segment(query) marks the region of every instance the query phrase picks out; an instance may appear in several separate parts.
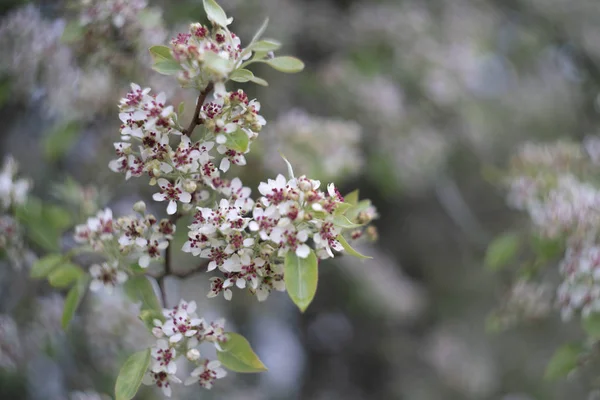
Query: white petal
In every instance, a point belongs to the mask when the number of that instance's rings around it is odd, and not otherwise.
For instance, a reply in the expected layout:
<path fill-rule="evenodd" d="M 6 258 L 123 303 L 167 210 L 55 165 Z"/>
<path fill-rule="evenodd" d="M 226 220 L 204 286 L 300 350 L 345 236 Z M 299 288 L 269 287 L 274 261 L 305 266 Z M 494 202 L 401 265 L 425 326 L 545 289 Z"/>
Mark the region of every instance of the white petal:
<path fill-rule="evenodd" d="M 171 200 L 167 208 L 167 214 L 172 215 L 176 213 L 177 209 L 177 205 L 176 201 Z"/>
<path fill-rule="evenodd" d="M 301 258 L 307 258 L 310 253 L 310 248 L 308 245 L 305 244 L 299 245 L 296 250 L 296 255 Z"/>

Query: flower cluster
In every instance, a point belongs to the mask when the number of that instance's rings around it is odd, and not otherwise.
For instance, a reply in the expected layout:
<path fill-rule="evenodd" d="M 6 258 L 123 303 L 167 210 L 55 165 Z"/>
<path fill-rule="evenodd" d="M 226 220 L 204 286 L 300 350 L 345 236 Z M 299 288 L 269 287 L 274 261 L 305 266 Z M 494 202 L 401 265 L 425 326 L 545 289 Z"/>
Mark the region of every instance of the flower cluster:
<path fill-rule="evenodd" d="M 212 29 L 199 23 L 194 23 L 190 25 L 188 33 L 179 33 L 170 43 L 172 55 L 181 67 L 181 71 L 176 75 L 182 87 L 191 87 L 204 91 L 210 83 L 221 84 L 242 62 L 251 56 L 251 52 L 242 50 L 240 39 L 225 26 L 215 25 Z M 227 23 L 231 22 L 230 18 Z"/>
<path fill-rule="evenodd" d="M 104 25 L 111 25 L 119 30 L 127 25 L 136 24 L 140 11 L 147 7 L 147 0 L 104 0 L 100 1 L 82 0 L 81 5 L 80 23 L 84 26 L 91 25 L 104 26 L 104 30 L 111 28 Z"/>
<path fill-rule="evenodd" d="M 200 117 L 206 130 L 201 140 L 193 141 L 186 135 L 182 134 L 183 129 L 178 124 L 178 117 L 171 106 L 166 106 L 164 93 L 156 96 L 150 94 L 150 89 L 141 89 L 138 85 L 132 84 L 132 90 L 120 102 L 121 133 L 122 141 L 114 144 L 118 158 L 110 162 L 109 166 L 113 171 L 125 174 L 126 179 L 140 176 L 146 173 L 151 179 L 152 184 L 157 183 L 160 191 L 154 195 L 155 201 L 168 201 L 167 213 L 173 214 L 177 212 L 178 204 L 183 205 L 185 212 L 191 208 L 191 203 L 198 204 L 210 197 L 207 188 L 232 196 L 232 191 L 237 191 L 240 196 L 245 193 L 236 182 L 222 179 L 216 163 L 223 172 L 227 171 L 231 164 L 245 165 L 244 153 L 249 152 L 249 142 L 255 139 L 265 121 L 258 113 L 261 105 L 255 100 L 249 101 L 246 95 L 240 90 L 230 93 L 202 106 Z M 178 137 L 179 143 L 177 147 L 171 147 L 170 137 Z M 220 163 L 214 159 L 221 157 Z M 215 155 L 215 140 L 217 144 Z"/>
<path fill-rule="evenodd" d="M 511 172 L 506 182 L 509 189 L 508 202 L 514 208 L 526 211 L 532 222 L 534 233 L 543 240 L 558 241 L 565 242 L 566 252 L 560 266 L 560 273 L 563 280 L 557 290 L 557 301 L 562 311 L 563 318 L 567 319 L 577 313 L 587 316 L 591 313 L 600 311 L 600 264 L 599 230 L 600 224 L 600 189 L 594 184 L 590 174 L 595 165 L 594 138 L 588 138 L 583 145 L 567 142 L 558 142 L 550 144 L 539 144 L 527 143 L 517 153 L 511 163 Z"/>
<path fill-rule="evenodd" d="M 142 201 L 133 206 L 138 215 L 121 217 L 115 220 L 110 209 L 101 210 L 95 217 L 88 218 L 86 224 L 78 225 L 75 229 L 75 241 L 87 250 L 101 253 L 107 258 L 105 263 L 91 265 L 90 272 L 92 277 L 91 290 L 97 290 L 104 288 L 109 291 L 127 279 L 127 268 L 134 259 L 143 268 L 147 268 L 151 261 L 160 259 L 162 250 L 166 249 L 175 230 L 175 226 L 167 219 L 159 221 L 152 215 L 145 213 L 145 205 Z"/>
<path fill-rule="evenodd" d="M 362 129 L 357 123 L 350 121 L 312 116 L 300 109 L 294 109 L 282 115 L 266 129 L 264 146 L 266 150 L 264 162 L 270 171 L 279 171 L 282 164 L 278 152 L 284 153 L 293 166 L 310 166 L 310 175 L 315 177 L 332 179 L 354 174 L 361 170 L 364 164 L 364 157 L 360 150 L 360 142 L 362 138 Z"/>
<path fill-rule="evenodd" d="M 333 184 L 328 185 L 326 193 L 320 190 L 320 182 L 303 177 L 287 179 L 279 174 L 276 179 L 261 183 L 258 188 L 262 196 L 255 202 L 251 217 L 239 200 L 222 199 L 216 209 L 199 208 L 194 217 L 183 251 L 209 260 L 208 271 L 219 270 L 224 276 L 211 278 L 212 284 L 208 297 L 214 297 L 221 293 L 229 300 L 232 296 L 231 287 L 246 288 L 262 302 L 273 289 L 280 291 L 285 290 L 283 264 L 286 253 L 291 252 L 300 258 L 307 258 L 312 251 L 308 244 L 312 240 L 318 257 L 322 259 L 334 257 L 334 251 L 338 252 L 344 250 L 338 238 L 344 228 L 353 224 L 335 215 L 344 200 Z M 370 208 L 359 215 L 365 224 L 377 216 Z"/>
<path fill-rule="evenodd" d="M 224 319 L 209 323 L 196 315 L 196 302 L 188 302 L 181 300 L 179 304 L 172 309 L 163 310 L 163 319 L 154 319 L 155 327 L 152 331 L 157 340 L 155 345 L 151 349 L 152 362 L 143 382 L 148 385 L 154 384 L 160 388 L 166 396 L 171 396 L 171 384 L 178 384 L 182 382 L 176 375 L 177 371 L 176 361 L 183 353 L 186 358 L 196 366 L 189 377 L 184 381 L 185 385 L 197 384 L 209 390 L 215 381 L 226 376 L 226 371 L 222 368 L 219 361 L 202 358 L 198 348 L 201 343 L 211 343 L 220 351 L 220 345 L 228 340 L 224 330 Z"/>

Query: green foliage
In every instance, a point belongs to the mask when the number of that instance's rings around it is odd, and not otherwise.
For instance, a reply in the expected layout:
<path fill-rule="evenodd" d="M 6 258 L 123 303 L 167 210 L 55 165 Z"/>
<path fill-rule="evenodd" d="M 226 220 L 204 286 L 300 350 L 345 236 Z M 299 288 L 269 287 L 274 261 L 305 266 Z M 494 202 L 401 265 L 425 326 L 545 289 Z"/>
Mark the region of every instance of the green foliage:
<path fill-rule="evenodd" d="M 304 63 L 296 57 L 288 56 L 283 56 L 265 60 L 264 62 L 273 68 L 281 72 L 288 73 L 298 73 L 304 69 Z"/>
<path fill-rule="evenodd" d="M 358 201 L 356 205 L 353 207 L 346 211 L 344 215 L 351 221 L 355 221 L 361 212 L 365 211 L 366 210 L 372 205 L 370 200 L 366 199 L 367 200 Z"/>
<path fill-rule="evenodd" d="M 20 223 L 25 226 L 28 239 L 44 250 L 51 252 L 60 252 L 60 247 L 59 240 L 64 230 L 72 224 L 71 214 L 65 209 L 61 207 L 44 203 L 40 200 L 30 195 L 28 202 L 23 205 L 17 207 L 15 214 Z"/>
<path fill-rule="evenodd" d="M 550 239 L 541 237 L 537 235 L 533 235 L 531 239 L 531 246 L 537 257 L 541 262 L 549 261 L 553 260 L 561 256 L 565 249 L 563 240 L 557 239 Z"/>
<path fill-rule="evenodd" d="M 275 40 L 269 39 L 265 39 L 256 42 L 252 44 L 252 45 L 248 47 L 254 51 L 261 52 L 270 52 L 278 50 L 281 46 L 281 43 Z"/>
<path fill-rule="evenodd" d="M 518 234 L 508 232 L 510 233 L 505 233 L 495 238 L 488 246 L 484 261 L 485 267 L 490 270 L 496 271 L 506 266 L 515 260 L 520 246 L 520 238 Z"/>
<path fill-rule="evenodd" d="M 165 46 L 152 46 L 149 50 L 153 60 L 153 64 L 152 68 L 157 72 L 164 75 L 173 75 L 180 71 L 181 67 L 178 62 L 174 59 L 172 55 L 169 47 Z"/>
<path fill-rule="evenodd" d="M 69 286 L 74 282 L 84 275 L 84 271 L 78 266 L 69 262 L 65 262 L 67 263 L 62 264 L 53 270 L 48 276 L 48 281 L 50 285 L 56 288 L 65 288 Z"/>
<path fill-rule="evenodd" d="M 65 27 L 63 33 L 61 37 L 61 41 L 66 44 L 70 44 L 81 40 L 84 33 L 84 29 L 80 24 L 79 20 L 74 20 L 68 22 Z"/>
<path fill-rule="evenodd" d="M 115 387 L 115 394 L 116 400 L 128 400 L 133 399 L 137 392 L 142 381 L 144 375 L 150 364 L 150 348 L 136 353 L 129 357 L 123 365 L 118 375 Z"/>
<path fill-rule="evenodd" d="M 577 343 L 568 343 L 559 348 L 555 353 L 546 368 L 544 376 L 546 380 L 555 380 L 564 377 L 577 368 L 580 356 L 582 355 L 584 349 L 582 345 Z"/>
<path fill-rule="evenodd" d="M 313 250 L 311 250 L 307 258 L 301 258 L 291 251 L 286 254 L 284 265 L 284 278 L 287 291 L 289 296 L 303 313 L 312 301 L 316 293 L 318 282 L 318 260 Z"/>
<path fill-rule="evenodd" d="M 600 314 L 592 314 L 587 317 L 582 319 L 582 325 L 584 330 L 588 336 L 595 340 L 600 339 Z"/>
<path fill-rule="evenodd" d="M 362 225 L 351 222 L 346 216 L 342 215 L 335 215 L 334 218 L 333 222 L 335 226 L 344 229 L 352 229 L 360 227 Z"/>
<path fill-rule="evenodd" d="M 359 200 L 359 190 L 357 189 L 353 191 L 345 196 L 344 197 L 344 202 L 353 205 L 357 205 Z"/>
<path fill-rule="evenodd" d="M 62 318 L 61 322 L 62 328 L 66 330 L 85 294 L 89 280 L 89 275 L 82 275 L 77 281 L 75 285 L 71 288 L 66 298 L 64 306 Z"/>
<path fill-rule="evenodd" d="M 230 75 L 230 79 L 236 82 L 247 82 L 251 80 L 254 76 L 254 75 L 251 71 L 246 69 L 241 68 L 236 70 Z"/>
<path fill-rule="evenodd" d="M 132 302 L 141 302 L 142 306 L 141 310 L 149 310 L 160 311 L 161 307 L 151 283 L 146 276 L 141 275 L 129 278 L 124 284 L 123 287 L 126 294 Z"/>
<path fill-rule="evenodd" d="M 235 151 L 244 153 L 248 150 L 249 140 L 248 136 L 242 129 L 238 129 L 231 133 L 227 134 L 227 139 L 225 143 L 226 147 Z"/>
<path fill-rule="evenodd" d="M 30 277 L 36 279 L 42 278 L 46 278 L 53 270 L 57 268 L 64 259 L 63 255 L 59 254 L 50 254 L 46 256 L 37 260 L 32 266 L 30 272 Z"/>
<path fill-rule="evenodd" d="M 261 38 L 265 31 L 267 27 L 269 22 L 269 18 L 265 18 L 265 19 L 253 37 L 251 41 L 248 46 L 248 48 L 252 48 L 253 45 Z"/>
<path fill-rule="evenodd" d="M 259 358 L 252 349 L 248 341 L 241 335 L 234 333 L 227 333 L 227 341 L 221 344 L 220 346 L 222 350 L 217 352 L 217 356 L 222 365 L 230 370 L 240 373 L 253 373 L 266 371 L 267 369 Z"/>
<path fill-rule="evenodd" d="M 213 0 L 203 0 L 203 5 L 208 19 L 212 22 L 220 26 L 225 27 L 231 22 L 227 17 L 227 16 L 223 9 Z"/>
<path fill-rule="evenodd" d="M 60 159 L 71 149 L 78 137 L 80 132 L 80 127 L 78 123 L 74 121 L 63 123 L 52 128 L 51 132 L 44 137 L 43 144 L 44 156 L 50 161 L 56 161 Z"/>
<path fill-rule="evenodd" d="M 139 316 L 140 320 L 144 323 L 146 327 L 150 330 L 155 327 L 154 323 L 155 318 L 156 319 L 164 322 L 165 318 L 162 312 L 155 310 L 147 309 L 141 311 Z"/>
<path fill-rule="evenodd" d="M 357 251 L 348 243 L 344 237 L 340 234 L 336 239 L 341 244 L 344 249 L 348 254 L 361 259 L 370 259 L 373 257 L 363 255 Z"/>

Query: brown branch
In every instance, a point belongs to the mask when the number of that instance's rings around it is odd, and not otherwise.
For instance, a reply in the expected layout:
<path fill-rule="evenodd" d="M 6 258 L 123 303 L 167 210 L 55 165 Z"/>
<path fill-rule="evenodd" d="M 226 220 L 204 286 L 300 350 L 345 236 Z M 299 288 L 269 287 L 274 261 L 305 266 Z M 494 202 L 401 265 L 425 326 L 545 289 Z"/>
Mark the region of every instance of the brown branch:
<path fill-rule="evenodd" d="M 209 93 L 213 90 L 214 86 L 212 82 L 207 85 L 207 86 L 200 94 L 198 98 L 195 110 L 194 115 L 187 129 L 183 133 L 189 137 L 190 137 L 194 130 L 196 126 L 201 124 L 202 120 L 199 118 L 202 105 L 203 105 Z"/>

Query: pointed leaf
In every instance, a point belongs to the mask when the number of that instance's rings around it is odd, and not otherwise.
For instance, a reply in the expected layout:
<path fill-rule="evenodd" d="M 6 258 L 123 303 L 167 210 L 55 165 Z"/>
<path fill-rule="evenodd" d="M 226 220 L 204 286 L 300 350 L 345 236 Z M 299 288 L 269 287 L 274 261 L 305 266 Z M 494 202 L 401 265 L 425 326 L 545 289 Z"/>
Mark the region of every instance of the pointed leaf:
<path fill-rule="evenodd" d="M 144 376 L 150 364 L 150 357 L 151 359 L 150 348 L 136 353 L 129 357 L 123 365 L 117 378 L 115 388 L 115 392 L 116 400 L 129 400 L 133 399 L 137 392 Z"/>
<path fill-rule="evenodd" d="M 133 302 L 141 302 L 142 306 L 142 310 L 151 310 L 160 311 L 161 307 L 152 285 L 148 278 L 143 275 L 129 278 L 124 284 L 123 287 L 126 294 Z"/>
<path fill-rule="evenodd" d="M 249 80 L 252 82 L 258 84 L 258 85 L 267 87 L 268 86 L 268 82 L 265 80 L 256 76 L 254 76 Z"/>
<path fill-rule="evenodd" d="M 266 52 L 270 52 L 275 51 L 281 48 L 281 43 L 275 40 L 271 39 L 266 39 L 264 40 L 260 40 L 253 44 L 250 48 L 254 51 Z"/>
<path fill-rule="evenodd" d="M 344 203 L 346 202 L 342 203 L 338 203 L 336 206 L 334 213 L 336 215 L 344 215 L 349 209 L 353 208 L 353 205 L 348 203 Z M 348 219 L 347 217 L 344 218 Z"/>
<path fill-rule="evenodd" d="M 222 8 L 213 0 L 203 0 L 204 8 L 208 19 L 213 22 L 222 27 L 226 27 L 231 21 L 227 18 L 226 14 Z"/>
<path fill-rule="evenodd" d="M 51 286 L 58 288 L 65 288 L 71 285 L 75 281 L 81 277 L 84 273 L 82 269 L 78 266 L 69 262 L 62 264 L 48 275 L 48 281 Z"/>
<path fill-rule="evenodd" d="M 252 45 L 260 39 L 264 33 L 267 27 L 269 22 L 269 18 L 267 17 L 259 28 L 252 39 L 248 47 L 252 46 Z"/>
<path fill-rule="evenodd" d="M 237 69 L 231 74 L 229 78 L 234 81 L 237 82 L 247 82 L 251 80 L 254 76 L 252 72 L 250 70 L 244 69 Z"/>
<path fill-rule="evenodd" d="M 351 222 L 346 216 L 342 215 L 335 215 L 334 218 L 333 222 L 335 226 L 345 229 L 352 229 L 361 227 L 362 225 Z"/>
<path fill-rule="evenodd" d="M 259 358 L 252 349 L 248 341 L 241 335 L 234 333 L 227 333 L 227 341 L 220 344 L 222 351 L 217 351 L 217 357 L 224 367 L 230 370 L 241 373 L 253 373 L 266 371 L 267 369 Z"/>
<path fill-rule="evenodd" d="M 280 154 L 280 155 L 286 164 L 288 172 L 288 177 L 289 179 L 293 179 L 294 178 L 294 174 L 292 165 L 291 164 L 288 160 L 283 154 L 284 153 L 279 152 Z"/>
<path fill-rule="evenodd" d="M 345 196 L 344 197 L 344 202 L 353 205 L 357 205 L 359 200 L 359 190 L 357 189 L 353 191 Z"/>
<path fill-rule="evenodd" d="M 30 277 L 35 279 L 38 278 L 45 278 L 53 271 L 62 263 L 64 259 L 63 255 L 59 254 L 51 254 L 37 260 L 32 266 L 30 272 Z"/>
<path fill-rule="evenodd" d="M 484 264 L 487 269 L 494 271 L 498 270 L 512 262 L 516 258 L 520 245 L 520 239 L 518 235 L 514 233 L 504 233 L 493 240 L 488 246 L 484 261 Z"/>
<path fill-rule="evenodd" d="M 370 259 L 373 257 L 363 255 L 350 246 L 350 245 L 342 235 L 337 235 L 336 240 L 342 245 L 344 249 L 348 254 L 356 257 L 362 259 Z"/>
<path fill-rule="evenodd" d="M 171 53 L 171 49 L 166 46 L 152 46 L 149 50 L 151 55 L 154 62 L 152 67 L 155 71 L 160 73 L 164 75 L 174 75 L 182 69 L 180 65 L 173 57 Z"/>
<path fill-rule="evenodd" d="M 544 377 L 548 380 L 555 380 L 564 377 L 577 368 L 580 356 L 582 355 L 584 349 L 581 344 L 575 343 L 570 343 L 565 345 L 564 345 L 557 350 L 548 364 L 545 371 Z"/>
<path fill-rule="evenodd" d="M 313 250 L 311 250 L 307 258 L 301 258 L 291 251 L 286 254 L 284 265 L 284 278 L 287 291 L 289 296 L 292 300 L 299 308 L 303 313 L 312 301 L 316 293 L 318 282 L 318 260 Z"/>
<path fill-rule="evenodd" d="M 163 322 L 165 321 L 165 318 L 161 311 L 153 310 L 142 310 L 140 313 L 139 318 L 146 326 L 149 330 L 150 330 L 155 327 L 154 322 L 155 319 L 159 320 Z"/>
<path fill-rule="evenodd" d="M 227 139 L 225 143 L 225 146 L 230 149 L 234 150 L 238 152 L 245 153 L 248 149 L 249 139 L 247 134 L 241 129 L 237 129 L 237 130 L 231 133 L 227 134 Z"/>
<path fill-rule="evenodd" d="M 287 73 L 296 73 L 302 71 L 304 68 L 304 63 L 296 57 L 288 56 L 283 56 L 270 59 L 263 61 L 273 68 L 279 71 Z"/>
<path fill-rule="evenodd" d="M 61 322 L 62 328 L 66 330 L 76 311 L 86 291 L 87 286 L 90 278 L 86 275 L 84 275 L 79 278 L 77 282 L 70 290 L 65 300 L 62 318 Z"/>

